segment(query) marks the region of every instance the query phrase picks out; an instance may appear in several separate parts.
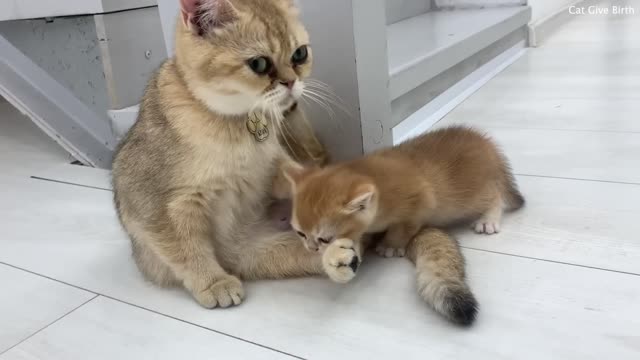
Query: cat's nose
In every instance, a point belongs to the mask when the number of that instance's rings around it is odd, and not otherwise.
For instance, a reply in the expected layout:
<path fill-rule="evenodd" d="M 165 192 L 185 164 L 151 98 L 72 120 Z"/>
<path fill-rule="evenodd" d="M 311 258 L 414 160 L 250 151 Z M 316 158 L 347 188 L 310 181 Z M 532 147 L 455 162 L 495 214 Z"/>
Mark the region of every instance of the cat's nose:
<path fill-rule="evenodd" d="M 285 86 L 289 89 L 291 90 L 295 84 L 295 80 L 289 80 L 285 81 L 281 80 L 280 83 Z"/>

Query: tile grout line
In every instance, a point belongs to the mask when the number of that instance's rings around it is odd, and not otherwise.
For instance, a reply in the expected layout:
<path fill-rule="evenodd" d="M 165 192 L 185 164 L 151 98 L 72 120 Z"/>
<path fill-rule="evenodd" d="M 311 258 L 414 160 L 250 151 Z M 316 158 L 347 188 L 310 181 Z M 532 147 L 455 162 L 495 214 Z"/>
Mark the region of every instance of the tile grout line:
<path fill-rule="evenodd" d="M 518 176 L 549 179 L 566 180 L 589 182 L 612 184 L 629 185 L 640 185 L 640 183 L 634 182 L 630 182 L 607 180 L 594 179 L 578 178 L 555 176 L 547 175 L 541 175 L 518 173 L 514 173 L 514 175 Z M 30 178 L 38 181 L 42 181 L 56 183 L 60 184 L 80 187 L 97 190 L 105 191 L 109 192 L 113 192 L 112 189 L 93 186 L 69 182 L 51 179 L 35 176 L 30 176 Z"/>
<path fill-rule="evenodd" d="M 4 265 L 40 277 L 62 284 L 81 290 L 95 294 L 95 296 L 87 302 L 93 300 L 99 296 L 146 311 L 186 324 L 224 336 L 246 343 L 282 354 L 296 359 L 307 360 L 306 358 L 302 357 L 258 343 L 233 335 L 225 333 L 221 331 L 210 328 L 182 319 L 170 315 L 132 303 L 98 292 L 60 280 L 42 274 L 0 261 L 0 265 Z M 5 352 L 18 345 L 18 343 L 5 351 Z M 23 339 L 20 343 L 21 343 L 28 339 Z M 76 310 L 77 308 L 69 312 L 70 313 Z M 38 330 L 39 332 L 45 328 Z M 4 354 L 3 351 L 0 355 Z M 67 315 L 66 313 L 63 317 Z"/>
<path fill-rule="evenodd" d="M 577 181 L 592 182 L 612 184 L 631 185 L 640 185 L 640 183 L 605 180 L 593 179 L 586 179 L 566 177 L 543 175 L 524 174 L 520 173 L 513 173 L 517 176 L 530 177 L 545 178 L 549 179 L 570 180 Z"/>
<path fill-rule="evenodd" d="M 623 271 L 619 270 L 609 269 L 586 265 L 577 264 L 559 261 L 554 260 L 531 257 L 523 255 L 513 254 L 490 250 L 468 247 L 464 246 L 460 246 L 461 248 L 474 251 L 483 252 L 506 256 L 539 261 L 569 266 L 589 269 L 615 273 L 633 276 L 640 276 L 640 273 L 636 273 Z"/>
<path fill-rule="evenodd" d="M 515 126 L 503 125 L 477 125 L 466 122 L 460 122 L 453 119 L 451 123 L 446 123 L 447 119 L 444 118 L 440 121 L 444 121 L 443 123 L 437 122 L 431 129 L 436 131 L 435 125 L 438 124 L 443 128 L 454 126 L 468 126 L 481 131 L 490 129 L 503 130 L 514 130 L 537 131 L 571 132 L 605 133 L 618 134 L 640 134 L 640 131 L 634 130 L 609 130 L 587 129 L 554 128 L 536 127 Z"/>
<path fill-rule="evenodd" d="M 94 300 L 100 296 L 95 293 L 91 292 L 94 296 L 64 314 L 48 324 L 21 340 L 4 351 L 0 352 L 0 356 L 1 356 L 20 345 L 27 341 L 33 337 L 66 317 Z M 9 266 L 11 265 L 6 265 Z"/>
<path fill-rule="evenodd" d="M 113 192 L 112 189 L 105 188 L 87 185 L 76 183 L 69 182 L 58 180 L 51 179 L 37 176 L 30 176 L 31 179 L 48 182 L 51 182 L 60 184 L 69 185 L 87 188 L 91 189 L 100 190 L 111 192 Z"/>
<path fill-rule="evenodd" d="M 574 129 L 552 128 L 536 128 L 530 127 L 508 126 L 487 126 L 483 128 L 506 130 L 515 130 L 538 131 L 544 131 L 567 132 L 579 132 L 600 133 L 623 134 L 640 134 L 640 131 L 631 130 L 627 131 L 623 130 L 606 130 L 584 129 Z"/>

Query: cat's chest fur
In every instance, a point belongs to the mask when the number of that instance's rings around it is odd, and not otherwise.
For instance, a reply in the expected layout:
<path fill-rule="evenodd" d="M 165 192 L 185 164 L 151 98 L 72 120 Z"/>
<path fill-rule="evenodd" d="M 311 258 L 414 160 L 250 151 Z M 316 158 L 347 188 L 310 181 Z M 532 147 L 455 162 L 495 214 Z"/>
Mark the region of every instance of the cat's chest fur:
<path fill-rule="evenodd" d="M 183 179 L 187 186 L 193 187 L 205 193 L 217 203 L 223 206 L 240 207 L 253 206 L 263 202 L 267 195 L 265 190 L 268 189 L 275 173 L 276 162 L 284 151 L 274 135 L 262 142 L 257 141 L 249 132 L 237 134 L 233 137 L 220 136 L 206 139 L 197 138 L 193 139 L 196 143 L 191 144 L 187 161 L 184 161 L 181 172 L 186 175 Z"/>

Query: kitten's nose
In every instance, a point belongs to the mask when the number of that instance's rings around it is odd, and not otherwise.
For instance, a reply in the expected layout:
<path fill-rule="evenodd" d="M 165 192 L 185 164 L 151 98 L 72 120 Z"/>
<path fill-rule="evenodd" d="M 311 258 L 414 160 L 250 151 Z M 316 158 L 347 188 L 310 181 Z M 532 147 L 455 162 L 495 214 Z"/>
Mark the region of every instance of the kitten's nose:
<path fill-rule="evenodd" d="M 291 90 L 293 87 L 295 83 L 295 80 L 289 80 L 287 81 L 281 80 L 280 83 L 285 86 L 289 89 Z"/>

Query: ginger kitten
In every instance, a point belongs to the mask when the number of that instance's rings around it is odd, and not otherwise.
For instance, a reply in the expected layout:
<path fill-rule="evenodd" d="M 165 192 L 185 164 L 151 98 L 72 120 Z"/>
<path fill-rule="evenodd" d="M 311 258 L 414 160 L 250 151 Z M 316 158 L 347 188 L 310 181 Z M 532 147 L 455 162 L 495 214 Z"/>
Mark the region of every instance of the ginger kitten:
<path fill-rule="evenodd" d="M 360 159 L 319 169 L 306 169 L 291 165 L 284 167 L 284 174 L 294 187 L 292 225 L 309 249 L 317 251 L 338 238 L 360 239 L 364 233 L 387 232 L 376 250 L 385 257 L 404 256 L 406 245 L 423 226 L 444 227 L 462 222 L 475 220 L 473 227 L 479 233 L 493 234 L 500 231 L 500 221 L 504 210 L 516 210 L 524 204 L 524 199 L 517 188 L 507 160 L 490 139 L 474 130 L 462 127 L 452 127 L 427 133 L 395 147 L 376 152 Z"/>
<path fill-rule="evenodd" d="M 491 234 L 499 231 L 503 210 L 514 210 L 523 206 L 524 199 L 518 190 L 506 159 L 491 140 L 470 128 L 452 127 L 424 134 L 400 145 L 373 153 L 360 159 L 323 168 L 306 168 L 290 164 L 283 166 L 282 174 L 291 184 L 293 199 L 292 225 L 308 250 L 322 253 L 327 248 L 343 242 L 355 241 L 355 248 L 361 253 L 364 246 L 362 235 L 387 231 L 375 250 L 386 257 L 407 255 L 416 265 L 419 294 L 433 308 L 454 322 L 470 325 L 476 317 L 478 305 L 465 280 L 464 259 L 455 240 L 441 231 L 424 226 L 441 227 L 475 219 L 474 227 L 476 231 Z"/>

